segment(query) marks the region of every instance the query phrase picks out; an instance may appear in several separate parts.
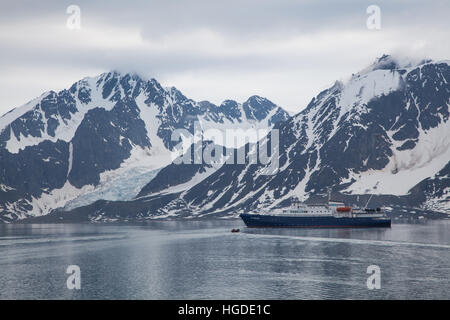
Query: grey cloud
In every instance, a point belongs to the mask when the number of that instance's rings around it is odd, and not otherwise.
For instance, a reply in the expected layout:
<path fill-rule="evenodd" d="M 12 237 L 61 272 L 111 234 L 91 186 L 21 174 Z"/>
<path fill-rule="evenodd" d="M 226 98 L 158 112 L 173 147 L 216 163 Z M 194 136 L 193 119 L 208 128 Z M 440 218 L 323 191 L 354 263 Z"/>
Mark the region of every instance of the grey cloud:
<path fill-rule="evenodd" d="M 289 83 L 267 82 L 262 89 L 270 89 L 272 100 L 285 102 L 292 109 L 301 107 L 314 95 L 309 88 L 318 88 L 333 81 L 337 75 L 345 76 L 363 67 L 377 56 L 394 49 L 411 53 L 419 47 L 432 45 L 424 54 L 436 54 L 450 58 L 450 47 L 448 43 L 450 3 L 442 0 L 430 2 L 414 1 L 302 0 L 244 0 L 214 1 L 210 0 L 104 1 L 51 0 L 47 1 L 2 1 L 0 5 L 0 68 L 4 71 L 0 75 L 0 114 L 12 105 L 20 104 L 31 98 L 25 88 L 8 87 L 8 78 L 18 69 L 28 68 L 33 71 L 47 73 L 54 69 L 105 70 L 115 69 L 140 72 L 145 75 L 166 79 L 191 73 L 200 74 L 204 76 L 222 74 L 227 85 L 237 75 L 251 79 L 248 83 L 241 82 L 236 92 L 230 91 L 230 98 L 248 87 L 249 93 L 256 86 L 254 82 L 258 75 L 273 73 L 275 78 L 280 75 Z M 63 30 L 67 15 L 65 11 L 70 4 L 80 5 L 82 15 L 82 28 L 100 30 L 114 41 L 116 30 L 138 30 L 143 44 L 116 46 L 87 44 L 90 38 L 72 40 L 71 32 L 54 34 L 54 26 Z M 372 4 L 381 6 L 382 30 L 378 33 L 366 30 L 366 7 Z M 311 38 L 311 48 L 289 46 L 289 39 L 304 36 Z M 181 46 L 176 43 L 201 30 L 214 34 L 214 39 L 203 38 L 201 34 Z M 232 49 L 232 53 L 206 50 L 217 45 L 216 40 L 223 45 L 223 50 Z M 323 35 L 331 37 L 328 44 L 326 38 L 316 43 L 314 39 Z M 189 84 L 194 94 L 203 90 L 194 90 L 194 79 Z M 333 42 L 333 36 L 342 36 L 342 41 Z M 215 99 L 205 94 L 201 99 Z M 289 86 L 302 88 L 288 91 Z M 156 49 L 151 45 L 161 45 L 162 49 Z M 30 31 L 19 27 L 31 26 Z M 229 84 L 226 90 L 234 90 Z M 267 47 L 278 50 L 267 51 Z"/>
<path fill-rule="evenodd" d="M 369 5 L 376 4 L 382 8 L 383 20 L 390 25 L 413 24 L 425 24 L 444 27 L 449 26 L 448 15 L 448 1 L 440 0 L 427 2 L 415 0 L 409 1 L 393 1 L 387 0 L 379 1 L 365 0 L 361 1 L 349 0 L 336 1 L 332 0 L 319 1 L 309 0 L 236 0 L 221 1 L 201 0 L 180 0 L 176 1 L 160 0 L 141 0 L 128 2 L 119 0 L 83 1 L 48 1 L 44 2 L 34 1 L 2 1 L 0 15 L 1 21 L 24 21 L 51 17 L 64 19 L 65 9 L 72 4 L 79 5 L 82 10 L 82 16 L 86 23 L 98 22 L 108 25 L 131 25 L 141 28 L 143 35 L 151 37 L 173 32 L 185 31 L 200 28 L 205 28 L 239 36 L 281 32 L 295 33 L 339 28 L 364 27 L 366 18 L 365 10 Z"/>

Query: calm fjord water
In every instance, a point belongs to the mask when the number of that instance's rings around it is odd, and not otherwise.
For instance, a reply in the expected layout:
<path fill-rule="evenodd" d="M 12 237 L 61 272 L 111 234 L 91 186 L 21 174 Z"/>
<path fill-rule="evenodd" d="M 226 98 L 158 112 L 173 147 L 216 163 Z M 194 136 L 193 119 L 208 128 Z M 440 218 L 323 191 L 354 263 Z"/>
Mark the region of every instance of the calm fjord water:
<path fill-rule="evenodd" d="M 395 224 L 389 229 L 248 229 L 238 220 L 229 221 L 183 222 L 154 222 L 143 225 L 55 224 L 0 225 L 0 299 L 450 299 L 450 221 L 432 221 L 420 224 Z M 69 290 L 66 285 L 68 265 L 78 265 L 81 270 L 81 290 Z M 365 272 L 370 264 L 381 267 L 381 289 L 369 290 L 365 284 L 369 275 Z M 234 227 L 240 227 L 241 233 L 230 233 Z"/>

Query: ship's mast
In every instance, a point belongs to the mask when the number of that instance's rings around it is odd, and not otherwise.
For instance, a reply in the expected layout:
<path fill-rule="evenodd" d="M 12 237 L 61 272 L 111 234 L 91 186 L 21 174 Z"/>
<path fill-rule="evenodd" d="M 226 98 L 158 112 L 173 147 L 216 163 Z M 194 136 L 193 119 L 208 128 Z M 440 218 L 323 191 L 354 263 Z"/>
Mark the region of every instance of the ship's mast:
<path fill-rule="evenodd" d="M 364 208 L 366 209 L 373 195 L 374 194 L 371 194 Z"/>

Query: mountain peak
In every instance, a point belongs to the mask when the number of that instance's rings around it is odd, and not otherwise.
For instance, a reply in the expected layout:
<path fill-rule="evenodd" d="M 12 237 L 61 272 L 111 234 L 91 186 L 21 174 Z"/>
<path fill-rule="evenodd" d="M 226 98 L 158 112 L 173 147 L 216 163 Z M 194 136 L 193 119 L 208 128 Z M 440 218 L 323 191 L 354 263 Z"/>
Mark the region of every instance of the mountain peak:
<path fill-rule="evenodd" d="M 383 54 L 382 56 L 378 58 L 367 68 L 363 70 L 360 74 L 369 72 L 377 70 L 394 70 L 410 68 L 418 66 L 427 63 L 432 62 L 432 59 L 416 58 L 406 56 L 394 55 Z"/>
<path fill-rule="evenodd" d="M 120 71 L 115 69 L 107 72 L 105 72 L 98 76 L 99 77 L 105 78 L 106 77 L 112 77 L 129 78 L 137 80 L 138 79 L 145 80 L 149 80 L 149 78 L 137 72 L 133 71 Z"/>
<path fill-rule="evenodd" d="M 268 102 L 271 103 L 272 103 L 271 101 L 264 97 L 263 97 L 256 95 L 252 95 L 254 96 L 250 96 L 247 100 L 246 103 L 255 103 L 259 104 Z"/>

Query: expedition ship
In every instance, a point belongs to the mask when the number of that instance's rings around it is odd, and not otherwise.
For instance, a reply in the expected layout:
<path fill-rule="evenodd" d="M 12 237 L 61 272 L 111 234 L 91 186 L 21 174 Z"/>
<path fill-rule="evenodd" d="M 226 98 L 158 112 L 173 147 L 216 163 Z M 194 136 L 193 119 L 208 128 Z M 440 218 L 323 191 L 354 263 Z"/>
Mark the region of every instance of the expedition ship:
<path fill-rule="evenodd" d="M 248 227 L 288 227 L 299 228 L 303 227 L 312 228 L 332 228 L 355 227 L 391 227 L 391 221 L 381 208 L 372 209 L 364 208 L 353 208 L 346 206 L 343 202 L 329 201 L 325 204 L 305 204 L 300 202 L 296 202 L 288 209 L 281 210 L 268 214 L 241 214 L 240 216 Z"/>

